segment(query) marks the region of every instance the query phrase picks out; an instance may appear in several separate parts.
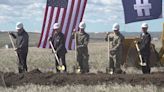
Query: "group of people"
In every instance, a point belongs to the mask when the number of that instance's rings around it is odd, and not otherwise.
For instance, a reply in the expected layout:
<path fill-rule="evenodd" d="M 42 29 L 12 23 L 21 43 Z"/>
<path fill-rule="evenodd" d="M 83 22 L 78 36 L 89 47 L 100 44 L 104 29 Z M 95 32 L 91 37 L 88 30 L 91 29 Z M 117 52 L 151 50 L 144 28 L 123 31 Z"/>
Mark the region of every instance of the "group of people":
<path fill-rule="evenodd" d="M 113 29 L 113 33 L 111 33 L 107 34 L 106 38 L 104 39 L 109 42 L 109 58 L 108 56 L 109 60 L 109 73 L 111 74 L 115 73 L 116 74 L 124 73 L 123 72 L 120 67 L 123 63 L 123 56 L 122 58 L 123 54 L 124 45 L 123 43 L 125 39 L 123 35 L 121 34 L 119 30 L 120 30 L 120 25 L 117 23 L 116 22 L 113 26 L 112 31 Z M 138 45 L 140 52 L 139 54 L 141 54 L 141 58 L 144 66 L 140 65 L 142 66 L 142 72 L 145 74 L 149 74 L 150 72 L 150 59 L 149 61 L 150 56 L 150 52 L 151 48 L 150 49 L 151 43 L 151 36 L 148 32 L 147 29 L 148 31 L 148 25 L 147 23 L 143 23 L 141 26 L 142 33 L 141 33 L 139 41 L 136 44 Z"/>
<path fill-rule="evenodd" d="M 122 62 L 123 48 L 124 37 L 119 30 L 120 30 L 120 25 L 117 23 L 115 23 L 112 28 L 113 32 L 107 34 L 105 40 L 108 41 L 109 47 L 109 57 L 108 55 L 109 61 L 109 73 L 112 74 L 118 74 L 122 73 L 121 66 Z M 89 71 L 89 66 L 88 62 L 89 60 L 88 45 L 90 37 L 88 36 L 90 35 L 85 32 L 86 25 L 85 22 L 80 22 L 79 26 L 79 30 L 75 30 L 72 32 L 72 36 L 71 38 L 76 40 L 76 42 L 77 61 L 80 68 L 80 72 L 83 73 L 88 73 Z M 23 23 L 19 22 L 16 24 L 17 34 L 11 33 L 12 32 L 9 33 L 12 37 L 16 39 L 16 47 L 15 51 L 17 52 L 19 65 L 18 66 L 19 73 L 23 73 L 28 71 L 26 61 L 28 50 L 28 44 L 29 38 L 28 33 L 24 30 Z M 49 37 L 49 41 L 51 41 L 54 49 L 55 49 L 54 55 L 55 54 L 56 54 L 64 67 L 65 67 L 64 72 L 67 72 L 67 67 L 65 57 L 67 51 L 65 47 L 65 37 L 63 33 L 61 31 L 61 27 L 59 23 L 55 23 L 53 26 L 53 32 L 51 37 Z M 142 66 L 142 69 L 143 73 L 150 73 L 150 63 L 149 61 L 150 53 L 151 35 L 147 32 L 148 28 L 148 24 L 144 23 L 143 23 L 141 27 L 142 28 L 142 32 L 140 36 L 140 39 L 137 44 L 139 45 L 141 56 L 142 54 L 142 59 L 146 66 Z M 56 57 L 55 59 L 56 63 L 56 71 L 59 72 L 60 72 L 60 70 L 57 66 L 59 66 L 59 61 L 58 63 Z"/>

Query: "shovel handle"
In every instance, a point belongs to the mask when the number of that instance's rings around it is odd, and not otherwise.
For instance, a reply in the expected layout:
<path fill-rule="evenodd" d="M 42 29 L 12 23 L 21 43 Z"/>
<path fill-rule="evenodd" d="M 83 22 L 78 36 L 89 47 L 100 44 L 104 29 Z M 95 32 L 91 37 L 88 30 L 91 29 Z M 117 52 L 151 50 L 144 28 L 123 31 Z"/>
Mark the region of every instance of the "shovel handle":
<path fill-rule="evenodd" d="M 108 62 L 109 60 L 109 34 L 107 34 L 108 36 L 108 55 L 107 53 L 108 57 Z"/>
<path fill-rule="evenodd" d="M 51 47 L 53 52 L 55 53 L 55 57 L 58 63 L 59 65 L 60 63 L 59 59 L 54 48 L 54 46 L 53 46 L 51 41 L 49 41 Z"/>
<path fill-rule="evenodd" d="M 140 50 L 138 44 L 135 42 L 134 41 L 138 54 L 139 54 L 139 58 L 141 62 L 142 63 L 143 63 L 142 56 L 140 52 Z"/>
<path fill-rule="evenodd" d="M 75 58 L 77 61 L 77 36 L 76 31 L 74 35 L 75 41 Z"/>
<path fill-rule="evenodd" d="M 16 51 L 15 50 L 16 49 L 12 38 L 9 32 L 8 32 L 11 43 L 15 53 L 15 54 L 17 58 L 18 61 L 19 59 L 19 57 Z M 17 63 L 18 65 L 18 62 Z"/>
<path fill-rule="evenodd" d="M 15 50 L 15 46 L 12 38 L 10 34 L 9 33 L 10 32 L 8 32 L 11 43 L 12 43 L 12 46 Z"/>
<path fill-rule="evenodd" d="M 75 61 L 76 61 L 75 63 L 78 67 L 79 65 L 79 63 L 77 61 L 77 33 L 76 30 L 74 35 L 75 43 Z M 75 30 L 75 29 L 74 28 L 74 30 Z"/>
<path fill-rule="evenodd" d="M 9 33 L 8 31 L 9 36 L 12 46 L 14 50 L 16 49 L 12 38 L 10 34 Z M 17 58 L 19 58 L 17 52 L 15 50 L 15 56 L 16 54 Z"/>

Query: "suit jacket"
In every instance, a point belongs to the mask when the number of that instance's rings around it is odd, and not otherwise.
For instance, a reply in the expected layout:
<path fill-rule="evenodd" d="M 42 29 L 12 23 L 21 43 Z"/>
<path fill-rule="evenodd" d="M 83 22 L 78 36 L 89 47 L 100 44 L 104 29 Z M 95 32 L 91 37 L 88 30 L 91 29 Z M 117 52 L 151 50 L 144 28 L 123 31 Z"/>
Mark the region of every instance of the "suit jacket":
<path fill-rule="evenodd" d="M 151 43 L 151 35 L 147 32 L 145 33 L 143 35 L 143 32 L 140 36 L 139 46 L 141 53 L 141 55 L 146 56 L 150 56 L 150 52 L 151 48 L 150 49 Z"/>
<path fill-rule="evenodd" d="M 21 29 L 23 30 L 16 33 L 18 34 L 11 33 L 11 35 L 15 40 L 16 38 L 16 44 L 17 52 L 20 53 L 27 53 L 28 51 L 28 47 L 29 37 L 27 32 L 23 29 Z"/>
<path fill-rule="evenodd" d="M 67 51 L 65 47 L 65 41 L 64 34 L 61 32 L 57 33 L 59 34 L 53 35 L 51 40 L 55 50 L 56 50 L 58 55 L 62 55 L 67 53 Z"/>

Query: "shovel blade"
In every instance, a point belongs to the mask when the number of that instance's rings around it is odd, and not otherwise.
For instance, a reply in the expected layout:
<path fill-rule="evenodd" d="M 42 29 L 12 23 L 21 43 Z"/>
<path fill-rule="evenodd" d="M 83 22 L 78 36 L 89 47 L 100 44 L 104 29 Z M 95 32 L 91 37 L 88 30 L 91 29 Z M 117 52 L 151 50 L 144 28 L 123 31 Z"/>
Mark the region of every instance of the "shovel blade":
<path fill-rule="evenodd" d="M 75 66 L 77 65 L 73 66 L 73 69 L 74 73 L 81 73 L 80 66 Z"/>
<path fill-rule="evenodd" d="M 60 65 L 56 67 L 58 68 L 57 69 L 60 71 L 64 71 L 65 70 L 65 66 L 61 65 Z"/>
<path fill-rule="evenodd" d="M 141 61 L 140 65 L 142 66 L 146 66 L 146 63 L 142 63 Z"/>

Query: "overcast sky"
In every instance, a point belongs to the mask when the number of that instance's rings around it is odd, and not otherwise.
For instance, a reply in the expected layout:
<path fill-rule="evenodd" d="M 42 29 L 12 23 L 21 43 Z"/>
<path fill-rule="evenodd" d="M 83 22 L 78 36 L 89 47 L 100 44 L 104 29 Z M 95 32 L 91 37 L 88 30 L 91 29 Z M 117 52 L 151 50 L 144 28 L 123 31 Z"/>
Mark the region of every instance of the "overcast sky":
<path fill-rule="evenodd" d="M 21 0 L 0 0 L 0 30 L 15 30 L 15 26 L 16 22 L 20 21 L 24 23 L 25 27 L 26 30 L 30 32 L 41 32 L 41 30 L 44 14 L 44 8 L 46 4 L 46 0 L 25 0 L 27 1 Z M 135 31 L 140 32 L 140 24 L 141 26 L 142 22 L 131 23 L 126 25 L 124 23 L 124 16 L 122 4 L 121 0 L 88 0 L 88 1 L 84 17 L 84 21 L 86 22 L 87 26 L 87 27 L 86 31 L 91 32 L 104 32 L 111 31 L 111 28 L 113 24 L 114 23 L 118 22 L 121 26 L 121 31 L 126 31 L 131 32 Z M 152 31 L 161 31 L 162 29 L 162 23 L 164 23 L 164 18 L 155 20 L 147 21 L 143 21 L 148 23 L 150 27 L 149 30 Z M 163 2 L 163 7 L 164 5 L 164 0 Z M 163 14 L 164 16 L 164 11 Z"/>

